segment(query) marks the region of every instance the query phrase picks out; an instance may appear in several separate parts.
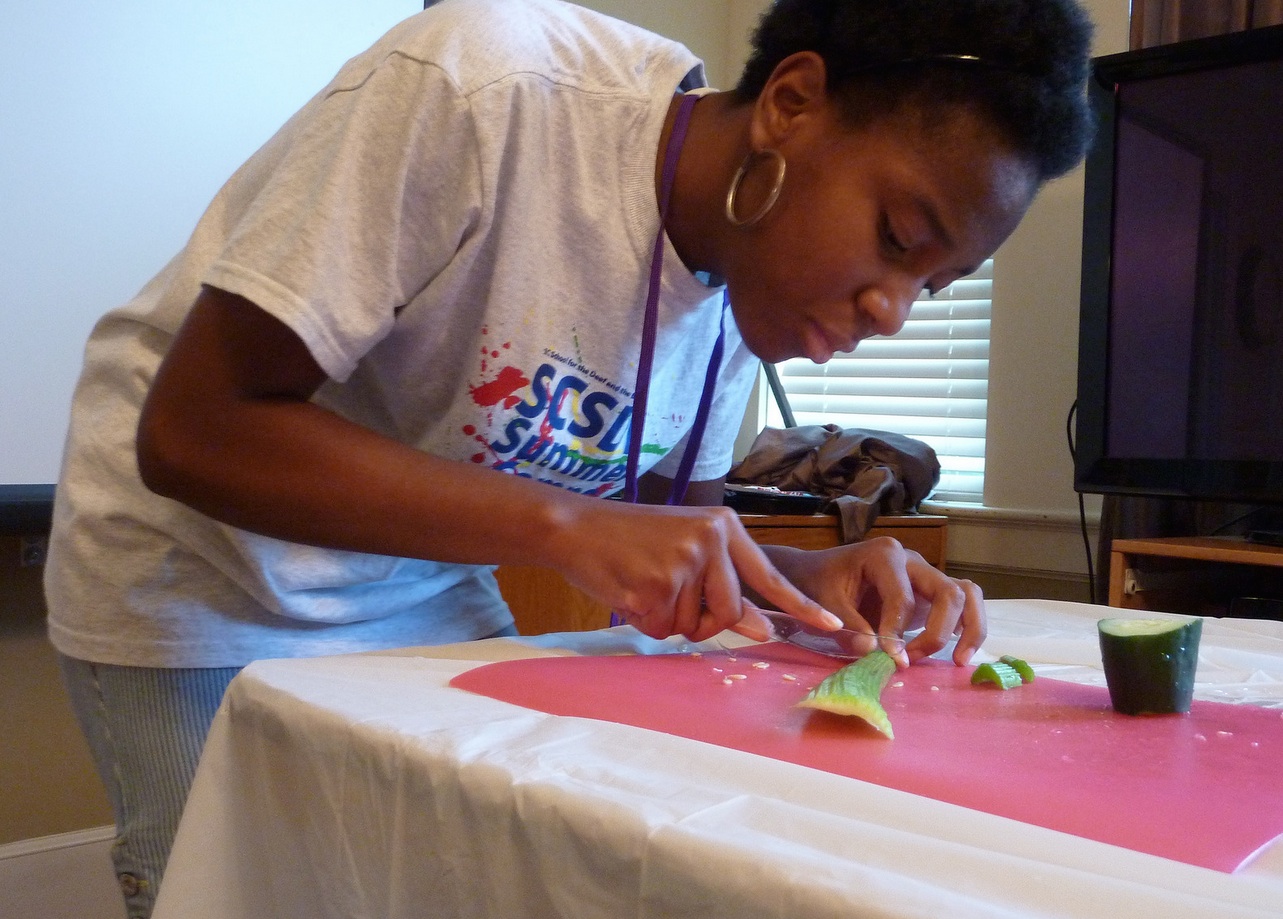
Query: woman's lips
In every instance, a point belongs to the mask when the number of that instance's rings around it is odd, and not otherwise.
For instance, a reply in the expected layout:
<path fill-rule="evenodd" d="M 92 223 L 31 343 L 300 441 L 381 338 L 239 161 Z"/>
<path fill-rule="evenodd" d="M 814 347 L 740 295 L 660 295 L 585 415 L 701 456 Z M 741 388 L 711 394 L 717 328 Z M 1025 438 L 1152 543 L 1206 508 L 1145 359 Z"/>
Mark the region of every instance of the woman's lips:
<path fill-rule="evenodd" d="M 803 352 L 809 359 L 818 364 L 826 363 L 837 353 L 853 350 L 854 344 L 844 336 L 830 331 L 813 321 L 808 321 L 803 329 L 802 342 Z"/>

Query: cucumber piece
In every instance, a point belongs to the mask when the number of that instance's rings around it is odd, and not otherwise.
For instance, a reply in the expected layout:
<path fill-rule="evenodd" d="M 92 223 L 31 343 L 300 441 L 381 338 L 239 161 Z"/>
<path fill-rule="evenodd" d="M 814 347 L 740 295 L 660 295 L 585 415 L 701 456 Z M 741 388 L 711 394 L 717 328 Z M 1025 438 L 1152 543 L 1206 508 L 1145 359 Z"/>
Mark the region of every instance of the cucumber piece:
<path fill-rule="evenodd" d="M 1113 709 L 1127 715 L 1187 713 L 1191 705 L 1203 619 L 1134 619 L 1112 618 L 1098 621 L 1098 631 L 1102 660 Z"/>
<path fill-rule="evenodd" d="M 817 709 L 862 719 L 888 738 L 895 737 L 889 718 L 880 701 L 880 694 L 896 668 L 895 660 L 886 652 L 879 649 L 829 675 L 796 704 L 800 707 Z"/>
<path fill-rule="evenodd" d="M 1004 655 L 999 658 L 999 662 L 1006 664 L 1016 670 L 1024 683 L 1034 682 L 1035 678 L 1035 673 L 1031 665 L 1024 660 L 1010 655 Z"/>
<path fill-rule="evenodd" d="M 1009 689 L 1023 684 L 1024 680 L 1018 670 L 1009 664 L 1000 661 L 992 663 L 984 663 L 976 667 L 972 674 L 970 681 L 973 685 L 980 685 L 986 683 L 993 683 L 1003 690 Z"/>

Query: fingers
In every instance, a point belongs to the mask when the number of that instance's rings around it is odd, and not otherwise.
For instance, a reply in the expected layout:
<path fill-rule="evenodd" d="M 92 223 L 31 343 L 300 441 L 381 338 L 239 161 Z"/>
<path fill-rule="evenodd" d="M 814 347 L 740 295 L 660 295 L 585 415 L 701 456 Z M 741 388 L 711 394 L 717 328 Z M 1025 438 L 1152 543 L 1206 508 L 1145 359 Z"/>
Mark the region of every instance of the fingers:
<path fill-rule="evenodd" d="M 882 646 L 902 667 L 937 653 L 957 636 L 953 659 L 959 666 L 969 661 L 986 637 L 986 618 L 981 590 L 970 581 L 953 579 L 892 538 L 881 538 L 824 550 L 808 551 L 769 547 L 770 557 L 794 583 L 844 618 L 851 628 L 862 629 L 872 623 L 872 631 L 882 636 Z M 923 629 L 906 646 L 902 637 L 906 629 Z"/>
<path fill-rule="evenodd" d="M 739 630 L 750 637 L 767 637 L 765 622 L 748 611 L 756 608 L 743 597 L 742 586 L 746 586 L 772 606 L 808 624 L 827 630 L 842 627 L 843 620 L 799 589 L 775 567 L 732 512 L 721 508 L 642 508 L 632 505 L 624 512 L 629 523 L 643 526 L 624 535 L 635 548 L 632 564 L 616 564 L 603 580 L 601 567 L 580 568 L 573 582 L 620 610 L 626 621 L 645 634 L 658 638 L 679 634 L 699 642 L 749 619 Z M 665 527 L 655 527 L 655 515 L 664 516 Z"/>
<path fill-rule="evenodd" d="M 673 611 L 672 620 L 668 628 L 669 634 L 680 634 L 694 641 L 702 640 L 695 637 L 700 631 L 707 618 L 707 610 L 703 601 L 701 585 L 688 581 L 681 586 Z"/>
<path fill-rule="evenodd" d="M 895 659 L 898 667 L 907 667 L 913 659 L 901 637 L 912 621 L 916 606 L 915 589 L 909 574 L 909 567 L 918 556 L 904 549 L 898 541 L 888 538 L 879 538 L 864 542 L 866 560 L 861 567 L 862 573 L 861 584 L 878 596 L 880 608 L 875 632 L 884 637 L 880 645 Z M 863 615 L 847 616 L 852 628 L 862 628 L 861 624 L 868 621 Z"/>
<path fill-rule="evenodd" d="M 769 640 L 773 633 L 770 625 L 758 608 L 745 598 L 742 602 L 742 617 L 738 622 L 730 626 L 730 630 L 753 640 L 761 642 Z"/>
<path fill-rule="evenodd" d="M 732 540 L 728 547 L 732 561 L 740 579 L 763 599 L 780 610 L 808 624 L 827 630 L 839 628 L 844 625 L 843 620 L 799 589 L 776 568 L 752 539 L 744 532 L 741 539 Z"/>
<path fill-rule="evenodd" d="M 965 665 L 982 645 L 987 633 L 987 621 L 982 594 L 978 586 L 967 580 L 949 578 L 931 567 L 919 589 L 931 601 L 923 631 L 908 644 L 907 651 L 910 661 L 917 661 L 938 652 L 956 637 L 956 642 L 952 657 L 956 665 Z"/>
<path fill-rule="evenodd" d="M 733 627 L 741 621 L 746 609 L 753 607 L 742 595 L 739 575 L 734 567 L 727 551 L 722 551 L 711 559 L 702 581 L 698 586 L 701 592 L 700 623 L 695 631 L 682 633 L 692 640 L 697 641 L 704 640 L 728 628 Z"/>
<path fill-rule="evenodd" d="M 704 640 L 738 623 L 745 613 L 739 577 L 728 546 L 738 539 L 749 539 L 733 512 L 718 509 L 666 508 L 641 508 L 634 506 L 629 511 L 631 516 L 645 515 L 648 519 L 641 521 L 643 529 L 629 534 L 635 555 L 631 570 L 622 565 L 615 567 L 620 592 L 612 606 L 625 610 L 624 619 L 643 633 L 658 639 L 680 634 L 695 642 Z M 665 526 L 656 526 L 655 516 L 662 516 Z"/>
<path fill-rule="evenodd" d="M 697 624 L 692 630 L 679 632 L 689 639 L 696 642 L 707 640 L 728 629 L 754 641 L 763 642 L 770 640 L 773 634 L 770 625 L 756 606 L 746 599 L 741 599 L 741 618 L 725 628 L 707 607 L 702 610 Z M 680 633 L 674 628 L 668 628 L 656 617 L 621 611 L 617 611 L 625 622 L 647 635 L 661 639 Z"/>
<path fill-rule="evenodd" d="M 960 666 L 968 663 L 976 651 L 980 649 L 987 635 L 987 619 L 982 592 L 979 586 L 968 580 L 957 581 L 965 593 L 964 610 L 960 622 L 960 631 L 955 628 L 958 639 L 953 656 L 954 663 Z"/>
<path fill-rule="evenodd" d="M 966 664 L 983 643 L 988 631 L 982 593 L 978 586 L 969 581 L 951 578 L 925 561 L 918 553 L 906 550 L 893 540 L 885 540 L 892 545 L 877 546 L 877 562 L 864 565 L 864 582 L 876 592 L 881 602 L 881 612 L 877 631 L 881 634 L 901 635 L 912 626 L 920 605 L 925 604 L 927 608 L 922 631 L 893 655 L 902 666 L 936 654 L 957 636 L 953 659 L 958 666 Z"/>

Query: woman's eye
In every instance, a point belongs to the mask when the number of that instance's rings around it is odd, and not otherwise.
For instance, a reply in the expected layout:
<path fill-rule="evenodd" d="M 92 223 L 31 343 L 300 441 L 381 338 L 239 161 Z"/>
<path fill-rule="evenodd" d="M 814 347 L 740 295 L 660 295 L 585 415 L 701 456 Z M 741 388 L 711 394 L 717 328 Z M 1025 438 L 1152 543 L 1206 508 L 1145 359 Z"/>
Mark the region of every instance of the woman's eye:
<path fill-rule="evenodd" d="M 901 255 L 909 252 L 909 246 L 903 243 L 896 234 L 891 224 L 889 219 L 884 216 L 882 219 L 881 236 L 884 244 L 891 252 Z"/>

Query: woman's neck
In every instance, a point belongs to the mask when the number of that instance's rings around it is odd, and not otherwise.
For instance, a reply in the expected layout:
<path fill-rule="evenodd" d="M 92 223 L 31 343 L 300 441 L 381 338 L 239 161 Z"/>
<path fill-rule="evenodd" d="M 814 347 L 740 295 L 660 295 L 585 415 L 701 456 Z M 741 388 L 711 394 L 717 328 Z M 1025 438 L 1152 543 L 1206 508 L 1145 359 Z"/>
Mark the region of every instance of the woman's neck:
<path fill-rule="evenodd" d="M 667 234 L 688 270 L 720 274 L 720 254 L 730 228 L 723 216 L 725 194 L 738 163 L 748 151 L 747 131 L 752 107 L 734 104 L 729 93 L 710 93 L 695 104 L 678 162 L 665 226 Z M 675 95 L 662 132 L 656 158 L 655 186 L 657 203 L 662 182 L 663 162 L 681 98 Z"/>

